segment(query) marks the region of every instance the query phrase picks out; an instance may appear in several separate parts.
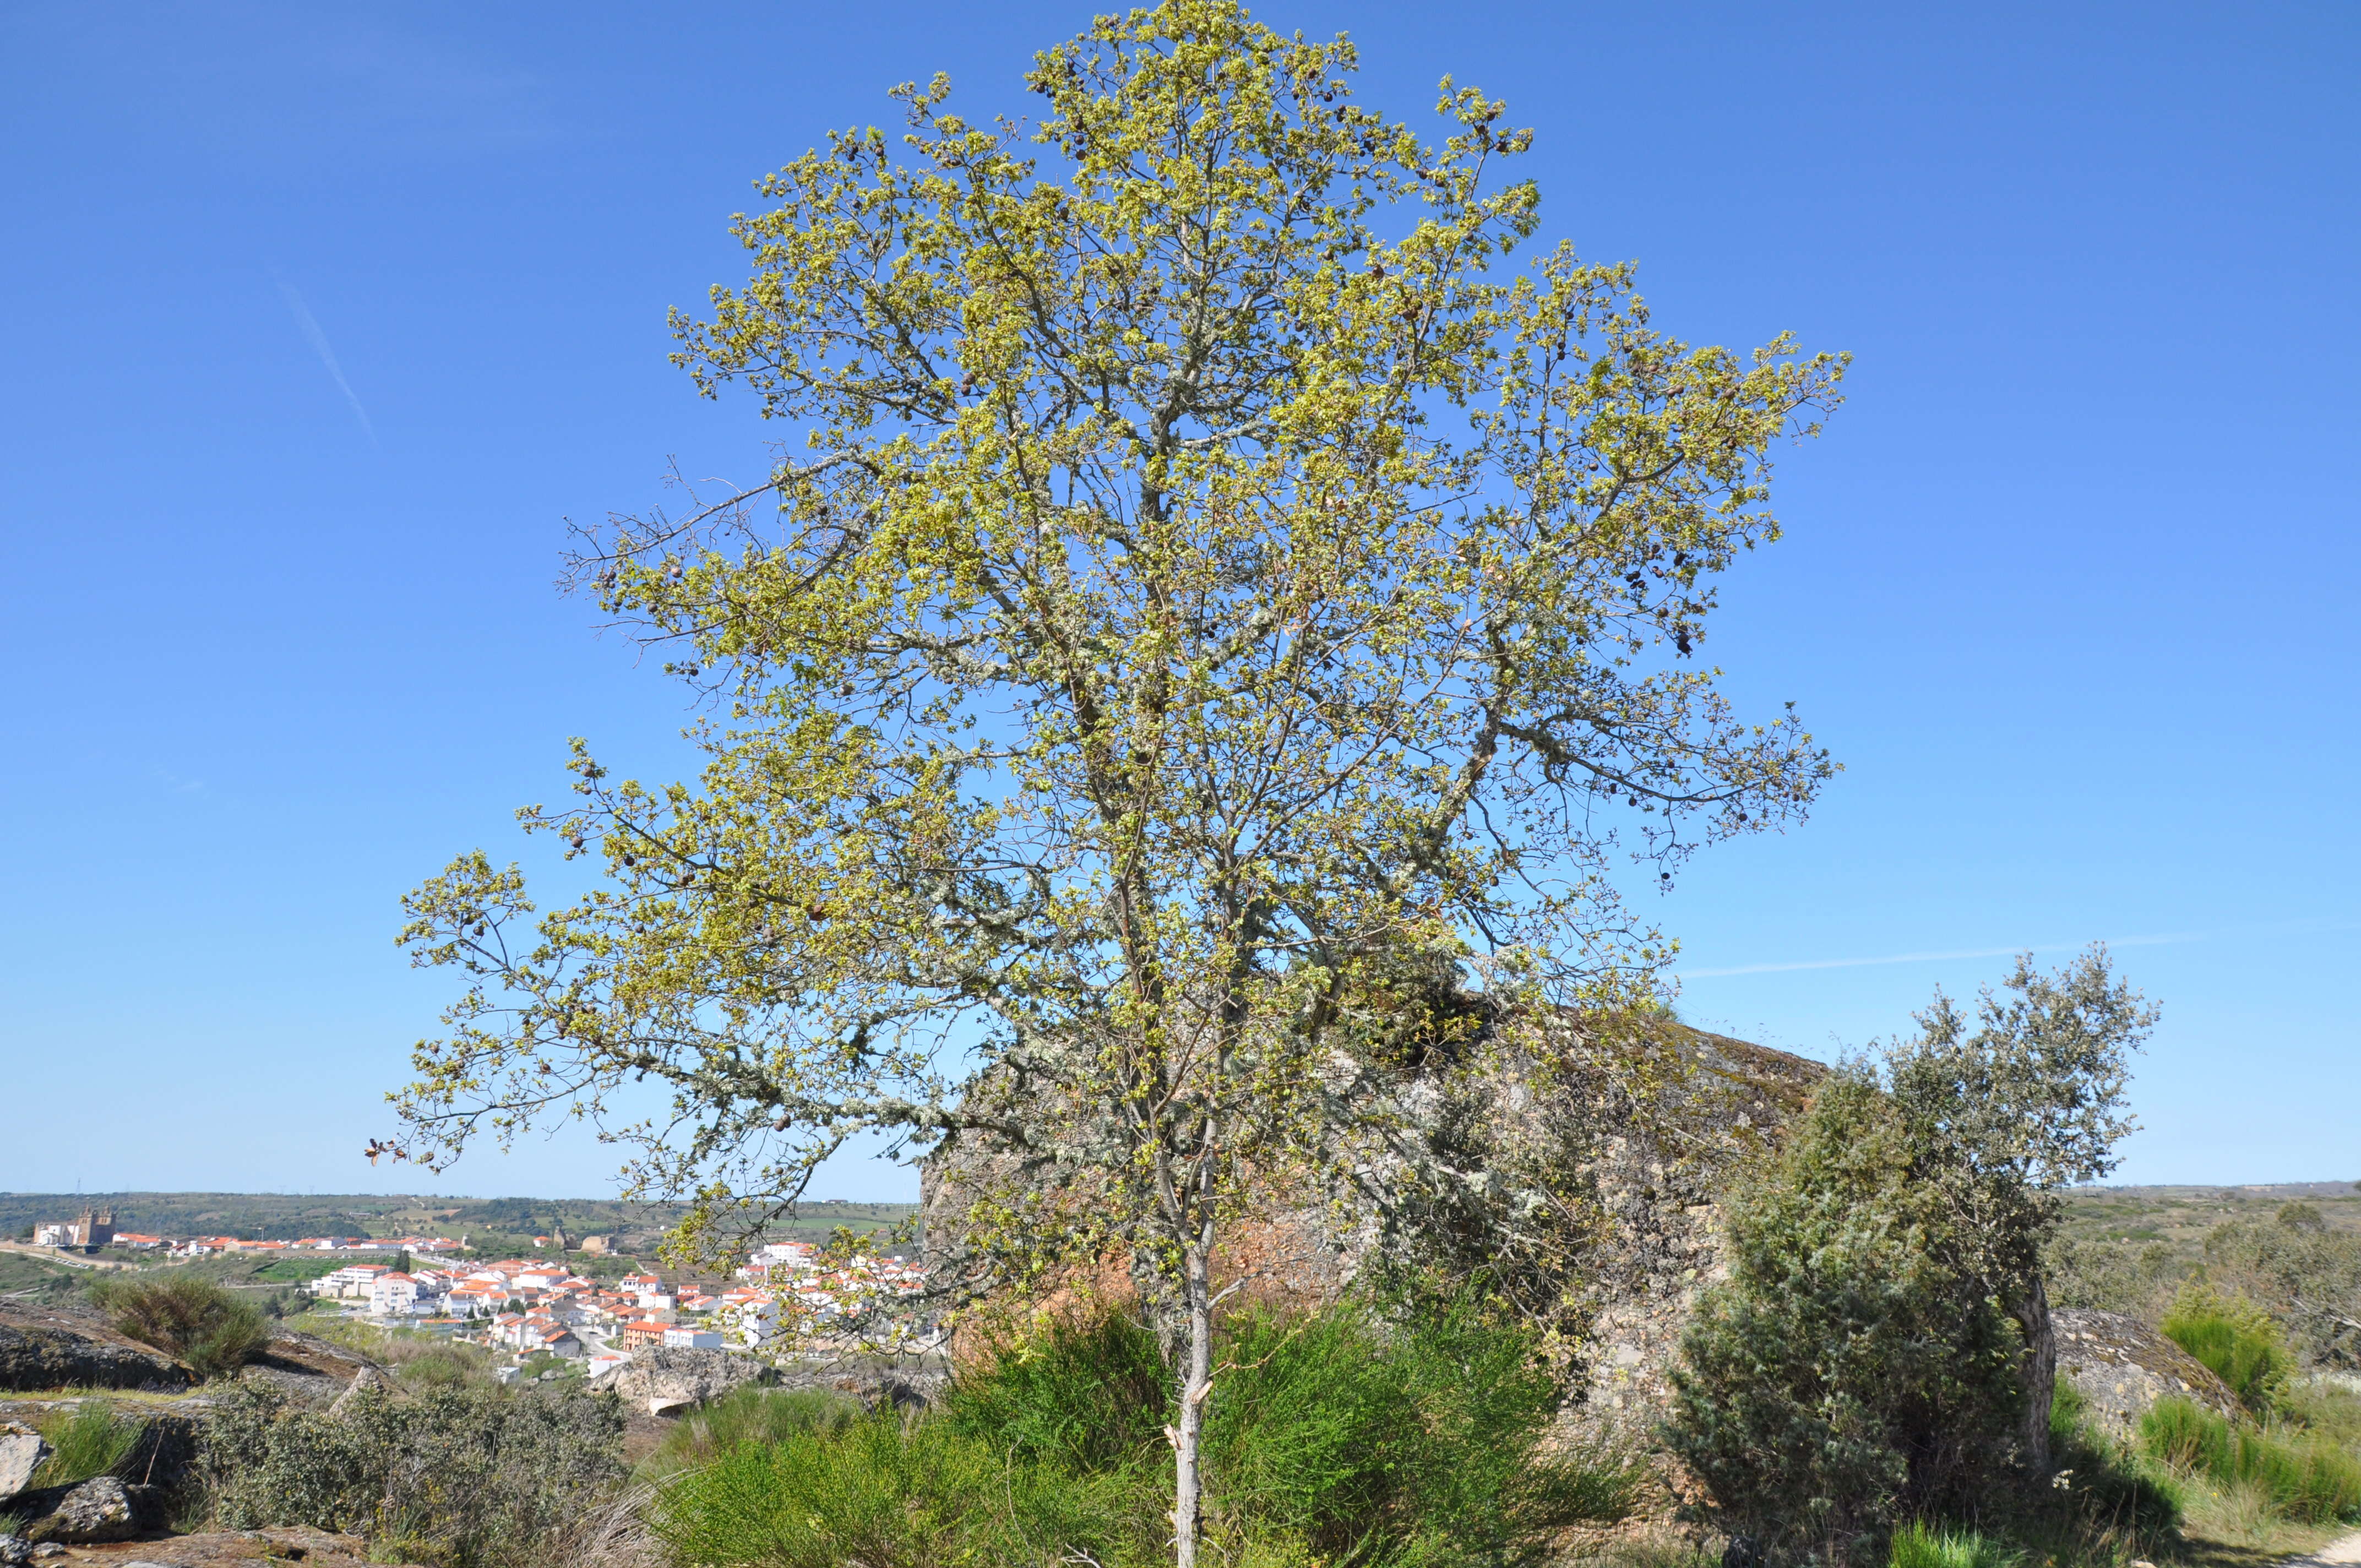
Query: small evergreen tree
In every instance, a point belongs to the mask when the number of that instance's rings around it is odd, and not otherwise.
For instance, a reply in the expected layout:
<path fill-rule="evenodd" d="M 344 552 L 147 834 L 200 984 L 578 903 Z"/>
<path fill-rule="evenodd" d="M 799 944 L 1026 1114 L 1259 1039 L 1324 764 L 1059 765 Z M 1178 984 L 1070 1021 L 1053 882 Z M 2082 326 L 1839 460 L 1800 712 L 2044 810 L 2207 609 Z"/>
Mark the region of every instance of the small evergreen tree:
<path fill-rule="evenodd" d="M 1830 1563 L 1882 1562 L 1895 1506 L 1905 1499 L 1938 1504 L 1964 1486 L 2004 1441 L 2018 1410 L 2018 1335 L 1981 1288 L 1963 1237 L 1938 1190 L 1916 1169 L 1917 1145 L 1906 1120 L 1867 1074 L 1848 1069 L 1823 1085 L 1774 1167 L 1733 1198 L 1729 1222 L 1730 1279 L 1707 1294 L 1684 1340 L 1668 1443 L 1709 1491 L 1718 1522 L 1779 1558 L 1806 1557 Z"/>

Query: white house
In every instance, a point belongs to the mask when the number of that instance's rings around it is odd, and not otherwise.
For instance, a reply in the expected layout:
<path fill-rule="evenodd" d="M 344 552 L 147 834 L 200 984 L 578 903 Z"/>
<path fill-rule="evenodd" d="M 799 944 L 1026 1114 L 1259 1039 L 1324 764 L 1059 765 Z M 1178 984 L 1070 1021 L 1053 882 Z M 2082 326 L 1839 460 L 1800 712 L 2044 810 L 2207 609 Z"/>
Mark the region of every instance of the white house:
<path fill-rule="evenodd" d="M 388 1271 L 378 1276 L 369 1288 L 369 1311 L 372 1316 L 398 1316 L 429 1314 L 437 1310 L 442 1293 L 437 1288 L 439 1281 L 396 1271 Z"/>
<path fill-rule="evenodd" d="M 391 1271 L 385 1266 L 362 1264 L 346 1266 L 331 1272 L 312 1282 L 310 1288 L 314 1295 L 332 1298 L 367 1299 L 370 1297 L 373 1282 Z"/>

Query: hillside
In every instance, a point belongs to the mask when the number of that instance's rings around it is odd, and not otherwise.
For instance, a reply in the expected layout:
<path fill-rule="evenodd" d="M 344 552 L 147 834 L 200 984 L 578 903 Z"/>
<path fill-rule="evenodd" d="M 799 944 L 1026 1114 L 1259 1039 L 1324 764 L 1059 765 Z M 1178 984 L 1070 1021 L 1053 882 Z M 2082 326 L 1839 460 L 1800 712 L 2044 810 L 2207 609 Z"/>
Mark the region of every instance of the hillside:
<path fill-rule="evenodd" d="M 2334 1181 L 2223 1187 L 2159 1185 L 2079 1188 L 2069 1193 L 2068 1234 L 2081 1240 L 2160 1244 L 2193 1256 L 2209 1229 L 2226 1221 L 2268 1219 L 2290 1202 L 2306 1202 L 2317 1209 L 2329 1229 L 2361 1233 L 2361 1182 Z"/>
<path fill-rule="evenodd" d="M 174 1237 L 222 1234 L 250 1240 L 288 1240 L 330 1234 L 356 1236 L 465 1235 L 478 1248 L 516 1251 L 531 1247 L 531 1237 L 562 1225 L 570 1235 L 619 1234 L 624 1252 L 653 1251 L 660 1234 L 678 1218 L 678 1208 L 594 1199 L 496 1198 L 489 1200 L 394 1195 L 181 1192 L 47 1193 L 0 1192 L 0 1239 L 28 1239 L 36 1223 L 72 1218 L 86 1205 L 113 1209 L 116 1229 Z M 796 1219 L 775 1227 L 778 1239 L 823 1239 L 839 1224 L 861 1231 L 895 1224 L 913 1212 L 915 1204 L 826 1202 L 810 1203 Z"/>

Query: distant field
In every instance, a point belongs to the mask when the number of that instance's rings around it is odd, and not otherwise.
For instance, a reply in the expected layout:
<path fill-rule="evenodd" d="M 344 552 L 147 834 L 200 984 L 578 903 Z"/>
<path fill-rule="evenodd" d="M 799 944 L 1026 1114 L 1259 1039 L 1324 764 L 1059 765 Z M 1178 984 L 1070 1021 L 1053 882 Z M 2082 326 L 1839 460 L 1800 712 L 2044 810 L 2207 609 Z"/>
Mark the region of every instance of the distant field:
<path fill-rule="evenodd" d="M 2083 1239 L 2163 1243 L 2178 1251 L 2200 1246 L 2206 1231 L 2225 1221 L 2270 1218 L 2290 1201 L 2310 1202 L 2333 1229 L 2361 1232 L 2361 1192 L 2349 1181 L 2229 1187 L 2167 1186 L 2078 1188 L 2068 1192 L 2068 1232 Z"/>
<path fill-rule="evenodd" d="M 79 1299 L 90 1272 L 16 1254 L 0 1252 L 0 1304 L 42 1305 L 63 1299 Z"/>

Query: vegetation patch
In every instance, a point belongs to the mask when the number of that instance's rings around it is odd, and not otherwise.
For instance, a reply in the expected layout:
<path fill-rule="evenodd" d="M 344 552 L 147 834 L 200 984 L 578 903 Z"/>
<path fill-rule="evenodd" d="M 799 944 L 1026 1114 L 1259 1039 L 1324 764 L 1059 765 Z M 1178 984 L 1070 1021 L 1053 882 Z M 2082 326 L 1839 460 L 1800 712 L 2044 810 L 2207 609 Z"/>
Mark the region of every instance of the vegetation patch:
<path fill-rule="evenodd" d="M 2333 1441 L 2296 1430 L 2270 1430 L 2229 1420 L 2189 1400 L 2174 1398 L 2160 1400 L 2141 1422 L 2140 1442 L 2149 1453 L 2177 1468 L 2202 1475 L 2227 1487 L 2253 1487 L 2285 1517 L 2307 1522 L 2328 1523 L 2361 1520 L 2361 1461 Z"/>
<path fill-rule="evenodd" d="M 73 1409 L 39 1419 L 34 1424 L 53 1451 L 34 1472 L 31 1484 L 36 1488 L 67 1486 L 104 1475 L 119 1474 L 140 1448 L 148 1423 L 142 1419 L 123 1413 L 109 1400 L 92 1398 L 80 1401 Z"/>
<path fill-rule="evenodd" d="M 1140 1563 L 1169 1561 L 1171 1451 L 1163 1435 L 1173 1400 L 1154 1334 L 1121 1311 L 1095 1310 L 1061 1315 L 995 1345 L 961 1372 L 938 1414 L 857 1414 L 827 1398 L 742 1388 L 676 1434 L 649 1468 L 672 1474 L 658 1502 L 658 1529 L 682 1561 L 713 1564 L 917 1565 L 949 1562 Z M 1491 1321 L 1473 1299 L 1348 1303 L 1314 1315 L 1246 1313 L 1224 1325 L 1216 1377 L 1226 1395 L 1207 1428 L 1209 1536 L 1234 1563 L 1369 1565 L 1512 1563 L 1541 1560 L 1564 1525 L 1620 1516 L 1639 1482 L 1633 1467 L 1546 1452 L 1544 1441 L 1559 1396 L 1529 1332 Z"/>
<path fill-rule="evenodd" d="M 214 1377 L 232 1373 L 261 1354 L 271 1339 L 268 1319 L 260 1309 L 214 1283 L 185 1275 L 153 1279 L 113 1277 L 93 1283 L 93 1299 L 118 1332 L 177 1357 L 204 1377 Z"/>
<path fill-rule="evenodd" d="M 2252 1302 L 2226 1296 L 2200 1284 L 2185 1288 L 2161 1322 L 2161 1331 L 2223 1379 L 2249 1409 L 2258 1414 L 2268 1412 L 2286 1387 L 2294 1368 L 2282 1332 L 2268 1313 Z"/>
<path fill-rule="evenodd" d="M 379 1552 L 445 1568 L 506 1568 L 553 1561 L 552 1547 L 621 1479 L 622 1415 L 613 1398 L 574 1390 L 450 1388 L 406 1398 L 382 1387 L 362 1388 L 335 1414 L 291 1409 L 274 1390 L 243 1383 L 207 1426 L 204 1463 L 218 1521 L 231 1530 L 292 1524 L 363 1534 Z"/>

